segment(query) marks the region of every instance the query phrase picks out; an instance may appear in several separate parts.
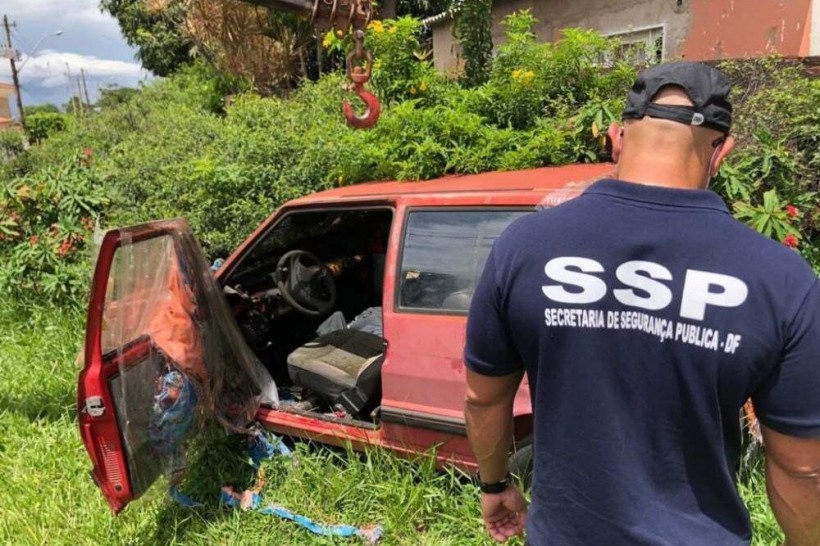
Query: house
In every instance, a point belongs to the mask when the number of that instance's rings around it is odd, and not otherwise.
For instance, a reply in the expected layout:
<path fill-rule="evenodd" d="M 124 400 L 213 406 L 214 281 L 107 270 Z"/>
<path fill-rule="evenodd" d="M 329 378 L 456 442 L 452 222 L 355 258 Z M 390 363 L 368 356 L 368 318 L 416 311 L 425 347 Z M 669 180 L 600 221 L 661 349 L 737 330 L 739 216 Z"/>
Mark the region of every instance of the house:
<path fill-rule="evenodd" d="M 621 38 L 623 51 L 639 63 L 681 59 L 702 61 L 732 58 L 745 58 L 775 53 L 785 56 L 803 57 L 820 55 L 820 0 L 529 0 L 494 0 L 493 5 L 493 42 L 496 46 L 504 40 L 503 18 L 514 11 L 529 9 L 539 22 L 534 30 L 538 38 L 545 41 L 554 41 L 560 38 L 561 29 L 571 27 L 594 29 L 604 35 Z M 445 13 L 432 23 L 434 65 L 441 71 L 451 71 L 457 67 L 458 47 L 452 36 L 452 17 Z"/>
<path fill-rule="evenodd" d="M 13 85 L 7 84 L 0 82 L 0 130 L 6 129 L 12 126 L 14 122 L 11 115 L 10 104 L 10 97 L 15 93 Z"/>

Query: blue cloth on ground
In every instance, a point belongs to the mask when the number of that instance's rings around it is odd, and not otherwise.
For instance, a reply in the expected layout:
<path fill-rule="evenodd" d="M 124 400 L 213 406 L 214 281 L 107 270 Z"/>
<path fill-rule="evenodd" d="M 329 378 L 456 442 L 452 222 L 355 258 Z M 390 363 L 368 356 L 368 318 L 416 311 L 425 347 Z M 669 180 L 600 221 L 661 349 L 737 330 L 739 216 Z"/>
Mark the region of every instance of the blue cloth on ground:
<path fill-rule="evenodd" d="M 296 514 L 279 505 L 271 505 L 260 508 L 261 498 L 258 493 L 252 492 L 250 505 L 245 508 L 255 510 L 262 514 L 275 516 L 292 521 L 315 534 L 324 536 L 361 537 L 369 543 L 374 544 L 380 540 L 383 534 L 383 528 L 378 525 L 359 527 L 348 525 L 325 525 L 317 523 L 303 515 Z M 284 456 L 292 457 L 292 452 L 279 437 L 272 434 L 270 440 L 264 431 L 257 431 L 249 437 L 248 453 L 254 468 L 258 469 L 262 461 L 271 458 L 277 453 Z M 176 503 L 190 508 L 201 507 L 202 505 L 180 491 L 175 485 L 169 488 L 169 495 Z M 223 489 L 220 494 L 220 502 L 228 508 L 241 508 L 242 501 L 237 496 L 241 497 L 247 492 L 237 492 L 233 494 Z"/>

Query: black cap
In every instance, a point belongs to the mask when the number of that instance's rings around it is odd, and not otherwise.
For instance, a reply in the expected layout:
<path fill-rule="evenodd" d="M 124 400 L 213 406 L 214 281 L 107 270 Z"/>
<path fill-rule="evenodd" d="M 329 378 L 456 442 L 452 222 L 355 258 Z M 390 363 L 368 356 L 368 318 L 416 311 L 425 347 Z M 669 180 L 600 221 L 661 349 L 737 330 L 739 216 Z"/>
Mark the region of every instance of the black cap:
<path fill-rule="evenodd" d="M 647 116 L 675 121 L 689 125 L 705 127 L 728 133 L 732 123 L 732 107 L 728 98 L 730 87 L 728 80 L 722 72 L 705 64 L 689 62 L 673 62 L 653 66 L 642 71 L 629 92 L 622 118 L 629 119 L 640 119 Z M 683 88 L 693 103 L 693 107 L 655 104 L 651 101 L 661 88 L 669 85 Z"/>

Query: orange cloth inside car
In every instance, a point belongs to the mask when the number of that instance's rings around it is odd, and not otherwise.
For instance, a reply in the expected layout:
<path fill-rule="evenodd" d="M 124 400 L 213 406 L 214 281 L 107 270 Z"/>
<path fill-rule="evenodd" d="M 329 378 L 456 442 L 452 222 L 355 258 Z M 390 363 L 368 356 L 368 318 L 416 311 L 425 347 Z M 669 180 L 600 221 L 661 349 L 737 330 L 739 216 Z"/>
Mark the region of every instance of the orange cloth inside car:
<path fill-rule="evenodd" d="M 194 317 L 197 306 L 190 288 L 185 282 L 176 259 L 170 259 L 166 290 L 163 298 L 153 308 L 145 330 L 146 334 L 150 335 L 154 343 L 158 347 L 185 373 L 193 377 L 203 385 L 207 381 L 208 375 L 204 364 L 201 334 Z"/>

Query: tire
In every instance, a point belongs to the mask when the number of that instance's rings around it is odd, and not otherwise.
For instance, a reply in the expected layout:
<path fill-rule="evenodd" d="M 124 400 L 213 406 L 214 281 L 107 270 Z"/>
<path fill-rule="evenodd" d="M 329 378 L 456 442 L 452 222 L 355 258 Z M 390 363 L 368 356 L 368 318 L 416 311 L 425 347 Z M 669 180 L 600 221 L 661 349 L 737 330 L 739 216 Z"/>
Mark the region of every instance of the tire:
<path fill-rule="evenodd" d="M 528 436 L 521 441 L 517 443 L 515 452 L 509 457 L 509 472 L 519 480 L 525 490 L 529 491 L 532 487 L 533 463 L 533 453 L 532 436 Z"/>

